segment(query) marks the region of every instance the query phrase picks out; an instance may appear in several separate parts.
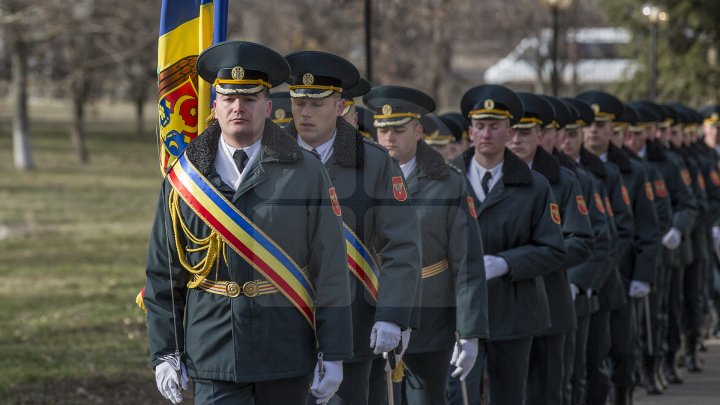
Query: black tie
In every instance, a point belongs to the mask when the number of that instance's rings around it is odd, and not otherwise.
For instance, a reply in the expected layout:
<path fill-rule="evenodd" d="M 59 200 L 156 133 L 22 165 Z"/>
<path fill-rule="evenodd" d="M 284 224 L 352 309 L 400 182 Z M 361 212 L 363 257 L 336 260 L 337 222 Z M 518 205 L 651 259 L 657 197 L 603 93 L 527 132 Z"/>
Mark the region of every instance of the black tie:
<path fill-rule="evenodd" d="M 488 183 L 492 176 L 490 171 L 486 171 L 486 172 L 482 179 L 481 184 L 484 192 L 486 196 L 489 194 L 489 188 Z"/>
<path fill-rule="evenodd" d="M 235 151 L 233 155 L 233 159 L 240 173 L 242 173 L 245 166 L 246 166 L 247 162 L 249 159 L 246 153 L 243 149 L 239 149 Z"/>

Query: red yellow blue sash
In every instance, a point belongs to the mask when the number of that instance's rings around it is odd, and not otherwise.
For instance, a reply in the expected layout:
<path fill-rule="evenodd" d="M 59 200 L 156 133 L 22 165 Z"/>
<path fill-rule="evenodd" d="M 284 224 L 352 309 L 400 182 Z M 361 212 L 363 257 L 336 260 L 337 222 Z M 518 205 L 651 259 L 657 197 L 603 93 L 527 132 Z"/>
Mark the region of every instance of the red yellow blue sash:
<path fill-rule="evenodd" d="M 245 216 L 202 176 L 187 158 L 184 153 L 169 172 L 167 177 L 174 188 L 182 198 L 206 224 L 221 236 L 225 242 L 279 290 L 300 312 L 314 328 L 314 292 L 309 281 L 300 268 L 276 243 Z"/>
<path fill-rule="evenodd" d="M 379 268 L 372 255 L 367 248 L 347 225 L 343 222 L 344 230 L 344 234 L 346 241 L 346 247 L 349 271 L 362 283 L 373 298 L 377 301 L 378 287 Z"/>

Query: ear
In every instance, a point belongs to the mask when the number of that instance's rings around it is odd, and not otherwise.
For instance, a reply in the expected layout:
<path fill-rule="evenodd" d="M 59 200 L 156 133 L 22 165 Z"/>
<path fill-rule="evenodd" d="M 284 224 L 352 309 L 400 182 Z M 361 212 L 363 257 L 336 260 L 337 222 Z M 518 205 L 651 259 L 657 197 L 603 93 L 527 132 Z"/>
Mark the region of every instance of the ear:
<path fill-rule="evenodd" d="M 418 122 L 414 129 L 414 133 L 416 141 L 419 141 L 422 137 L 424 129 L 422 125 Z"/>
<path fill-rule="evenodd" d="M 272 111 L 272 99 L 267 99 L 266 114 L 266 118 L 270 118 Z"/>
<path fill-rule="evenodd" d="M 336 116 L 340 117 L 344 108 L 344 100 L 340 97 L 339 96 L 336 100 Z"/>

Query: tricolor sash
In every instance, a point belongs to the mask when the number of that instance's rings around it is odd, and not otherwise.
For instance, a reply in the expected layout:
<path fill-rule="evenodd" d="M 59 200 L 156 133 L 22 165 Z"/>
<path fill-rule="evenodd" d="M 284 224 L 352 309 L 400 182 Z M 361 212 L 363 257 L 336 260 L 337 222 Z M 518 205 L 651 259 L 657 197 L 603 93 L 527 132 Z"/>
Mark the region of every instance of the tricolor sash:
<path fill-rule="evenodd" d="M 208 226 L 220 235 L 227 244 L 266 279 L 272 283 L 300 312 L 314 328 L 314 292 L 309 281 L 289 255 L 268 236 L 245 216 L 201 175 L 184 153 L 169 172 L 167 177 L 173 187 L 181 197 Z"/>
<path fill-rule="evenodd" d="M 379 268 L 372 255 L 367 248 L 354 233 L 347 224 L 343 222 L 344 232 L 346 243 L 348 266 L 350 271 L 365 287 L 374 300 L 377 301 L 378 287 Z"/>

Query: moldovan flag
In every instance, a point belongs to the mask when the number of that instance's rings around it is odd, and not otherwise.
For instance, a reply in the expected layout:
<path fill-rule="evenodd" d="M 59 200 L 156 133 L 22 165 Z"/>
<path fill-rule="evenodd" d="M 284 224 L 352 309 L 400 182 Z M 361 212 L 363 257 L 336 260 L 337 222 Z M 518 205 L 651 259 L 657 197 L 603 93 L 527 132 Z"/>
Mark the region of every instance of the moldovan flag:
<path fill-rule="evenodd" d="M 205 118 L 209 116 L 212 94 L 211 85 L 202 80 L 198 80 L 195 64 L 198 56 L 203 50 L 215 43 L 225 41 L 227 26 L 227 0 L 162 0 L 158 48 L 158 92 L 160 159 L 160 166 L 163 176 L 192 140 L 206 128 Z"/>

